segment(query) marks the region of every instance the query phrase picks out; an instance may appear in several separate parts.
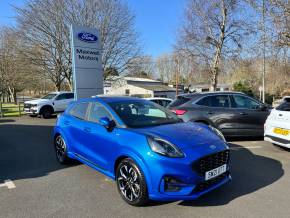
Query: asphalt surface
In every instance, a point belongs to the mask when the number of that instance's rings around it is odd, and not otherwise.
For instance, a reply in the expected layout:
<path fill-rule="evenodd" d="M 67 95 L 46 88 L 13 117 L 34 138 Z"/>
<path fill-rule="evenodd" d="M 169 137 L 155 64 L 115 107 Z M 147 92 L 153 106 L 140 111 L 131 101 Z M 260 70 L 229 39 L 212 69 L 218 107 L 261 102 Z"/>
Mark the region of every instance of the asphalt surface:
<path fill-rule="evenodd" d="M 0 217 L 6 218 L 13 217 L 99 217 L 217 217 L 290 217 L 290 152 L 263 141 L 231 141 L 231 171 L 233 179 L 230 183 L 194 201 L 160 202 L 152 202 L 147 206 L 138 208 L 127 205 L 119 196 L 114 182 L 92 169 L 82 164 L 77 163 L 69 166 L 62 166 L 56 161 L 51 139 L 52 130 L 55 119 L 46 120 L 38 118 L 24 117 L 20 118 L 0 118 Z M 8 186 L 5 180 L 11 180 L 15 187 Z"/>

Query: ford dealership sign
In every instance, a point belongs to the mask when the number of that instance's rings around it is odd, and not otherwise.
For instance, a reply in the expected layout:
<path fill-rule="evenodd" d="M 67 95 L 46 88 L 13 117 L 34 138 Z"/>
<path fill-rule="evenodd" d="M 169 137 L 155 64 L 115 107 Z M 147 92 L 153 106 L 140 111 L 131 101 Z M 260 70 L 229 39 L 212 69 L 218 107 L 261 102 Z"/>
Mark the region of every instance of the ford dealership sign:
<path fill-rule="evenodd" d="M 82 32 L 78 34 L 78 38 L 83 41 L 87 42 L 92 43 L 96 42 L 98 40 L 97 36 L 96 36 L 93 34 L 85 32 Z"/>
<path fill-rule="evenodd" d="M 75 99 L 88 98 L 99 94 L 103 94 L 103 78 L 102 55 L 102 47 L 98 29 L 93 28 L 75 25 L 71 25 L 71 45 L 72 59 L 73 79 Z"/>

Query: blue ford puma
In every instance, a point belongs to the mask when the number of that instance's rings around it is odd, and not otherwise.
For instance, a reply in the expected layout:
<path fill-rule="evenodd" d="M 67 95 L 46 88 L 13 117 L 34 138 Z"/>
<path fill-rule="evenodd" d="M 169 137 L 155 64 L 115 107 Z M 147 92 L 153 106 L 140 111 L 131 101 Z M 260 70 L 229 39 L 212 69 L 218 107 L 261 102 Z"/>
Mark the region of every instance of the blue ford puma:
<path fill-rule="evenodd" d="M 231 179 L 229 171 L 229 150 L 222 134 L 216 128 L 191 122 L 183 123 L 175 114 L 160 106 L 147 100 L 129 97 L 97 97 L 95 98 L 83 99 L 72 103 L 62 115 L 58 117 L 54 131 L 54 142 L 57 158 L 60 163 L 66 164 L 72 159 L 76 159 L 116 180 L 118 190 L 121 196 L 127 203 L 137 206 L 144 205 L 149 200 L 192 200 L 222 185 Z"/>

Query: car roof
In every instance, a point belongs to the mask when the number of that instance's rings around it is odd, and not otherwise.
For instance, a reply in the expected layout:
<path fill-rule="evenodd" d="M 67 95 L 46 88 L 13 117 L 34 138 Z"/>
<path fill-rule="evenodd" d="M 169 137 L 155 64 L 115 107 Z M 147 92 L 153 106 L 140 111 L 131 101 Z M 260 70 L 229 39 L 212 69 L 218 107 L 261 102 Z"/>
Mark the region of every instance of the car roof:
<path fill-rule="evenodd" d="M 60 94 L 69 93 L 73 93 L 75 92 L 65 91 L 57 91 L 53 92 L 49 92 L 48 94 Z"/>
<path fill-rule="evenodd" d="M 152 97 L 150 98 L 144 98 L 142 99 L 149 100 L 168 100 L 172 101 L 173 100 L 169 98 L 159 97 Z"/>
<path fill-rule="evenodd" d="M 100 95 L 102 96 L 95 96 L 91 98 L 87 98 L 81 99 L 78 101 L 85 102 L 96 102 L 101 100 L 102 101 L 106 103 L 118 102 L 135 101 L 145 101 L 144 99 L 135 97 L 123 96 L 106 96 Z"/>
<path fill-rule="evenodd" d="M 188 93 L 187 93 L 179 95 L 178 96 L 188 97 L 189 98 L 193 98 L 202 96 L 211 95 L 229 94 L 241 94 L 246 95 L 242 92 L 228 91 L 210 91 L 206 92 L 202 92 Z"/>

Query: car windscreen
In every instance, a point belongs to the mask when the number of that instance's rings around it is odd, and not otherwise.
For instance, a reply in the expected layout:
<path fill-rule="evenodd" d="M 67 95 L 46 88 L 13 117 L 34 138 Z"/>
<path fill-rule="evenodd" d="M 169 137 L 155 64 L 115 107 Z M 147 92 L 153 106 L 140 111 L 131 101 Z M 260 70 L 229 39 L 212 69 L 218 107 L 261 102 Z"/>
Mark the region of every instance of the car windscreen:
<path fill-rule="evenodd" d="M 58 94 L 49 94 L 43 97 L 41 98 L 44 99 L 52 99 Z"/>
<path fill-rule="evenodd" d="M 276 106 L 276 110 L 283 111 L 290 111 L 290 101 L 288 102 L 286 101 L 284 102 L 277 107 Z"/>
<path fill-rule="evenodd" d="M 160 106 L 149 101 L 129 101 L 125 102 L 124 101 L 120 102 L 113 102 L 109 103 L 110 106 L 122 120 L 128 127 L 133 128 L 140 128 L 144 127 L 161 125 L 170 124 L 181 122 L 179 118 L 175 114 Z"/>
<path fill-rule="evenodd" d="M 190 98 L 183 96 L 177 96 L 177 98 L 167 106 L 170 107 L 176 107 L 186 103 L 186 102 L 190 101 Z"/>

